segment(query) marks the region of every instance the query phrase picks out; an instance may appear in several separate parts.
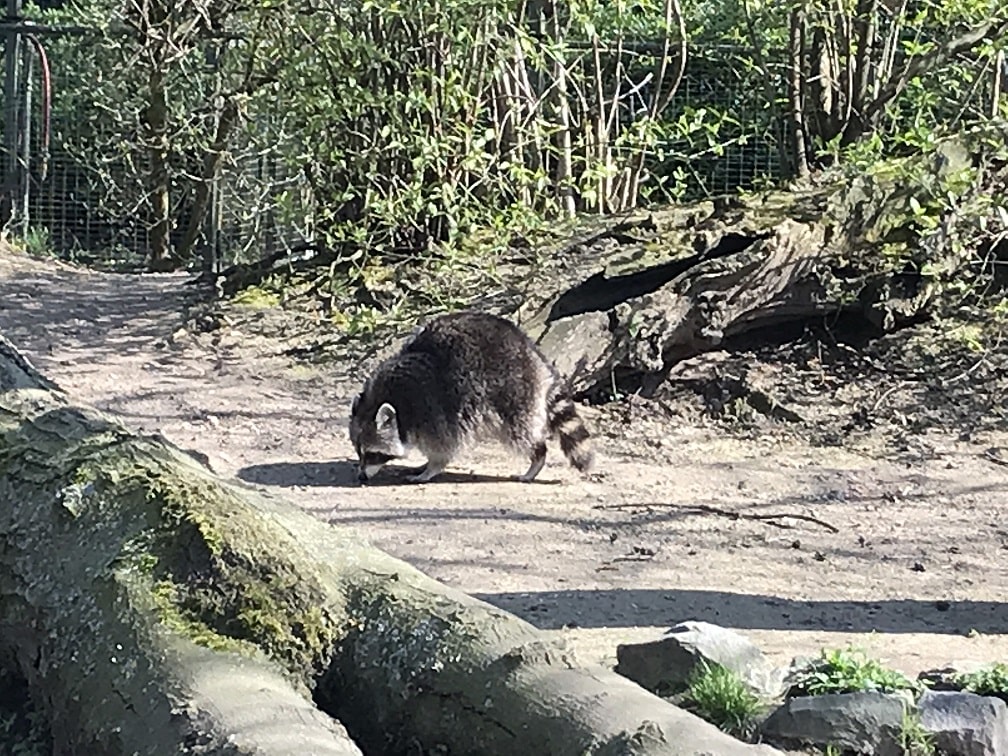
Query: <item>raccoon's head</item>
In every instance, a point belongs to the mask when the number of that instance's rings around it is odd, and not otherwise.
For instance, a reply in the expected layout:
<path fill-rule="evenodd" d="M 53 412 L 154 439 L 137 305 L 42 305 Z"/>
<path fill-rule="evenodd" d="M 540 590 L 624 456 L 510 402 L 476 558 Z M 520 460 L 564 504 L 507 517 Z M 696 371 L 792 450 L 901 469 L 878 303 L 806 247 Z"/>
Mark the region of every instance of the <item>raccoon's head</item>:
<path fill-rule="evenodd" d="M 373 403 L 365 402 L 362 395 L 356 395 L 352 405 L 349 431 L 350 437 L 358 456 L 358 481 L 365 482 L 371 478 L 389 461 L 404 456 L 406 452 L 399 433 L 399 427 L 395 408 L 390 403 L 384 403 L 375 408 Z"/>

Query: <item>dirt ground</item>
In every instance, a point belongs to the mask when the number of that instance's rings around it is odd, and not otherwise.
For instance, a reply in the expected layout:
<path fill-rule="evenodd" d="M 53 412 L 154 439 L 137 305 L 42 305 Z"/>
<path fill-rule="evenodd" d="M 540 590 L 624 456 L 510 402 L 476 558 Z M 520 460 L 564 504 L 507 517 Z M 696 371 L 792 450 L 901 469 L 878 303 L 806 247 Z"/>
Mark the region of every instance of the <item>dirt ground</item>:
<path fill-rule="evenodd" d="M 912 434 L 902 453 L 849 445 L 828 445 L 792 432 L 730 433 L 711 423 L 689 422 L 651 402 L 628 401 L 584 412 L 596 434 L 599 476 L 587 481 L 566 466 L 555 448 L 538 483 L 527 485 L 505 479 L 525 466 L 493 448 L 476 448 L 437 484 L 406 485 L 390 470 L 366 488 L 355 483 L 346 429 L 349 402 L 367 365 L 349 359 L 321 367 L 285 356 L 285 339 L 261 334 L 254 310 L 235 324 L 204 333 L 181 329 L 186 275 L 118 275 L 90 272 L 0 252 L 0 330 L 76 399 L 115 413 L 134 430 L 162 433 L 177 445 L 206 454 L 216 472 L 274 489 L 332 525 L 356 528 L 378 546 L 453 585 L 522 616 L 543 629 L 564 633 L 587 660 L 613 660 L 618 642 L 654 636 L 681 620 L 699 619 L 739 629 L 780 662 L 852 641 L 908 674 L 952 662 L 967 664 L 1005 658 L 1008 609 L 1008 467 L 999 455 L 1008 438 L 991 431 Z M 841 401 L 837 390 L 821 401 Z"/>

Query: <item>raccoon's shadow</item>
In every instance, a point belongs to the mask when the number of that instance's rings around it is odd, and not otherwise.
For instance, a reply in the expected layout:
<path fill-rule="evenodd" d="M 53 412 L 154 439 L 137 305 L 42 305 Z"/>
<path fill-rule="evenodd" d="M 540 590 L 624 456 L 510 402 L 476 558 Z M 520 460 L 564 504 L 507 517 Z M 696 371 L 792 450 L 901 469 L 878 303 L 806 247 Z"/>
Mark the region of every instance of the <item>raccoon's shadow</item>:
<path fill-rule="evenodd" d="M 241 468 L 237 473 L 237 477 L 246 482 L 255 484 L 285 487 L 299 486 L 338 487 L 351 487 L 359 485 L 357 481 L 357 467 L 355 463 L 347 460 L 320 462 L 281 462 L 251 465 Z"/>
<path fill-rule="evenodd" d="M 405 480 L 408 476 L 416 473 L 421 468 L 393 464 L 385 466 L 380 473 L 364 485 L 359 482 L 357 476 L 357 464 L 349 459 L 325 462 L 283 462 L 253 465 L 239 469 L 237 478 L 249 483 L 282 487 L 301 486 L 336 487 L 419 485 Z M 505 483 L 514 482 L 514 477 L 445 471 L 434 480 L 422 485 L 435 485 L 439 483 Z M 560 484 L 559 480 L 537 480 L 537 484 Z"/>
<path fill-rule="evenodd" d="M 396 465 L 388 465 L 373 479 L 368 481 L 365 485 L 370 486 L 409 485 L 424 485 L 482 483 L 518 483 L 516 476 L 505 476 L 474 473 L 445 471 L 439 474 L 434 480 L 421 484 L 406 480 L 408 476 L 418 473 L 423 468 L 419 467 L 408 467 Z M 537 479 L 532 483 L 543 485 L 559 485 L 561 480 Z"/>

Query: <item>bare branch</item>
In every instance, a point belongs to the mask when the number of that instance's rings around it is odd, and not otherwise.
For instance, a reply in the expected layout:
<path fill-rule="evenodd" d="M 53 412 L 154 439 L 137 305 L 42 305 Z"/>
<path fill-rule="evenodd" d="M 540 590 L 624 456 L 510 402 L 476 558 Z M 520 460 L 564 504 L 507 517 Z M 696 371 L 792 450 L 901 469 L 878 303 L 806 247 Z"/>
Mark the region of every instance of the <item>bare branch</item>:
<path fill-rule="evenodd" d="M 959 55 L 972 50 L 985 39 L 996 39 L 1008 35 L 1008 16 L 985 22 L 965 32 L 961 35 L 937 47 L 930 53 L 914 56 L 908 60 L 902 72 L 884 85 L 875 99 L 866 106 L 861 118 L 862 122 L 867 125 L 893 100 L 902 93 L 911 79 L 944 64 Z M 845 138 L 848 143 L 861 134 L 853 134 Z"/>

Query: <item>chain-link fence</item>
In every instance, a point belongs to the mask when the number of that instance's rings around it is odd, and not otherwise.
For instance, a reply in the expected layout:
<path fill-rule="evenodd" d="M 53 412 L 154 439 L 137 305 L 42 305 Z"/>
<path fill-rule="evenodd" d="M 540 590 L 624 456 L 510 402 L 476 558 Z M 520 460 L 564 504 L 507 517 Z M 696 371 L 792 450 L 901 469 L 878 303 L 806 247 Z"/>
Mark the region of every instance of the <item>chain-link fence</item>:
<path fill-rule="evenodd" d="M 4 219 L 7 229 L 40 251 L 50 250 L 65 258 L 113 264 L 142 263 L 148 240 L 140 206 L 118 207 L 108 201 L 136 181 L 135 171 L 113 154 L 99 155 L 94 152 L 97 144 L 116 141 L 115 134 L 103 133 L 103 119 L 95 117 L 103 104 L 96 101 L 90 118 L 72 103 L 59 102 L 67 70 L 66 63 L 50 51 L 55 36 L 37 38 L 21 35 L 11 56 L 14 35 L 4 35 L 5 80 L 2 169 L 4 178 Z M 88 45 L 88 38 L 78 35 L 62 40 L 63 44 Z M 78 138 L 84 124 L 88 139 Z"/>
<path fill-rule="evenodd" d="M 21 37 L 16 96 L 5 96 L 5 131 L 16 123 L 16 170 L 12 170 L 10 149 L 3 151 L 3 176 L 17 176 L 17 186 L 6 195 L 14 197 L 13 232 L 63 257 L 104 266 L 135 267 L 142 265 L 149 249 L 145 151 L 136 148 L 140 126 L 125 135 L 123 113 L 109 113 L 118 104 L 98 98 L 84 74 L 96 38 L 87 32 L 47 36 L 53 100 L 48 145 L 43 142 L 42 78 L 38 51 Z M 211 204 L 201 229 L 197 252 L 219 268 L 235 262 L 244 262 L 302 246 L 311 240 L 313 200 L 302 177 L 282 158 L 281 145 L 243 135 L 244 143 L 231 143 L 211 192 Z M 691 51 L 683 81 L 666 117 L 673 119 L 686 110 L 713 109 L 731 114 L 733 125 L 723 126 L 723 148 L 696 155 L 689 144 L 665 143 L 666 157 L 654 169 L 676 174 L 686 199 L 723 193 L 782 178 L 784 171 L 779 157 L 781 129 L 767 123 L 766 115 L 751 113 L 757 100 L 728 50 Z M 173 245 L 185 236 L 202 157 L 192 154 L 191 165 L 173 165 L 170 190 Z M 263 135 L 268 128 L 253 129 Z"/>
<path fill-rule="evenodd" d="M 303 175 L 288 169 L 280 158 L 280 146 L 275 146 L 267 151 L 250 152 L 246 150 L 242 157 L 227 159 L 216 183 L 216 196 L 207 224 L 208 243 L 214 246 L 216 259 L 223 265 L 265 257 L 278 252 L 297 250 L 312 241 L 314 199 Z"/>
<path fill-rule="evenodd" d="M 41 45 L 50 69 L 47 83 L 38 47 L 22 35 L 13 64 L 6 52 L 13 35 L 5 35 L 3 51 L 9 67 L 13 66 L 13 84 L 5 91 L 0 170 L 5 178 L 3 216 L 8 231 L 40 251 L 51 251 L 60 257 L 102 267 L 126 269 L 143 267 L 150 249 L 148 162 L 138 124 L 125 129 L 123 114 L 110 112 L 117 106 L 90 92 L 78 66 L 95 37 L 81 29 L 72 34 L 46 37 Z M 218 268 L 301 246 L 310 238 L 310 200 L 278 156 L 281 145 L 260 149 L 240 133 L 227 151 L 210 192 L 210 206 L 199 229 L 198 258 Z M 176 159 L 170 167 L 171 241 L 177 247 L 186 235 L 203 155 L 194 155 L 183 165 Z M 48 86 L 53 100 L 46 108 L 44 93 Z M 279 195 L 287 196 L 286 207 L 280 207 Z"/>
<path fill-rule="evenodd" d="M 41 35 L 45 29 L 2 19 L 6 84 L 3 97 L 0 214 L 9 231 L 60 256 L 92 263 L 127 267 L 143 265 L 151 246 L 151 158 L 142 120 L 146 103 L 142 80 L 125 68 L 118 74 L 103 56 L 119 48 L 88 29 L 50 29 L 40 45 L 28 32 Z M 694 199 L 777 182 L 790 174 L 783 117 L 786 73 L 784 63 L 771 61 L 772 78 L 755 74 L 744 50 L 728 46 L 706 47 L 691 46 L 681 83 L 662 119 L 669 126 L 705 111 L 715 125 L 710 144 L 688 129 L 668 128 L 646 166 L 651 175 L 665 178 L 662 190 L 648 193 L 647 200 Z M 229 137 L 220 170 L 214 172 L 208 212 L 198 211 L 196 258 L 220 268 L 235 262 L 249 262 L 313 242 L 315 201 L 296 156 L 304 152 L 284 121 L 283 91 L 264 109 L 252 110 L 251 120 Z M 962 76 L 928 72 L 908 84 L 931 96 L 891 108 L 890 121 L 924 121 L 927 130 L 940 123 L 955 127 L 989 112 L 1003 84 L 987 68 L 1004 64 L 1004 57 L 984 68 L 975 60 L 958 61 Z M 171 244 L 176 249 L 190 233 L 190 217 L 198 207 L 205 155 L 199 139 L 185 140 L 185 134 L 167 164 Z M 208 50 L 205 61 L 198 53 L 179 87 L 189 99 L 175 112 L 193 120 L 192 134 L 213 132 L 212 85 L 222 59 Z M 638 71 L 640 96 L 627 107 L 648 106 L 647 71 Z M 47 50 L 53 100 L 46 109 L 42 50 Z M 15 26 L 22 32 L 16 56 L 7 54 Z"/>
<path fill-rule="evenodd" d="M 741 50 L 726 46 L 691 49 L 680 86 L 670 105 L 669 120 L 674 122 L 682 113 L 707 109 L 725 116 L 718 124 L 715 146 L 699 150 L 697 140 L 682 140 L 664 145 L 675 156 L 661 163 L 660 168 L 665 174 L 679 174 L 683 199 L 697 199 L 730 193 L 786 179 L 792 172 L 784 157 L 786 133 L 784 121 L 773 109 L 773 100 L 783 96 L 783 71 L 779 81 L 767 81 L 764 88 L 753 90 L 753 76 L 741 60 Z"/>

